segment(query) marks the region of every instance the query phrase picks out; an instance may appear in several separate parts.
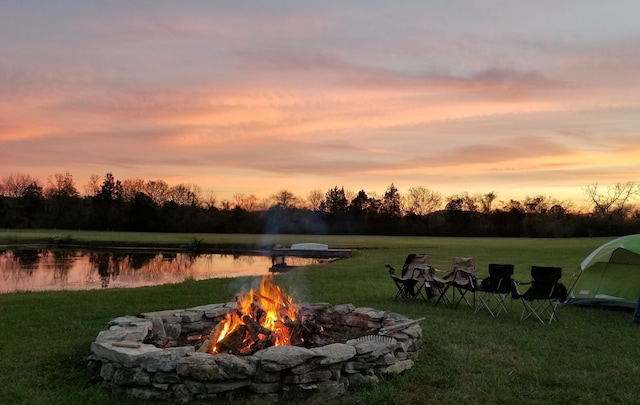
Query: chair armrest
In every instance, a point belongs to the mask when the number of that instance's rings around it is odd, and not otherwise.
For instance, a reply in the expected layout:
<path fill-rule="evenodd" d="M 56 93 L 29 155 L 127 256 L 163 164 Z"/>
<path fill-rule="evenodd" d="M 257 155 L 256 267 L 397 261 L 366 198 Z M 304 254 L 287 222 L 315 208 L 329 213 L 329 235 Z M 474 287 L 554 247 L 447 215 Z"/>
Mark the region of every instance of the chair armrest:
<path fill-rule="evenodd" d="M 531 285 L 532 283 L 531 281 L 527 282 L 523 282 L 515 280 L 512 280 L 512 297 L 516 299 L 517 299 L 523 296 L 520 292 L 518 287 L 521 285 Z"/>
<path fill-rule="evenodd" d="M 552 296 L 558 295 L 558 298 L 564 301 L 568 298 L 567 297 L 568 292 L 566 287 L 563 283 L 559 282 L 552 287 L 551 293 L 551 297 Z"/>
<path fill-rule="evenodd" d="M 429 267 L 414 267 L 411 272 L 407 272 L 403 278 L 408 279 L 414 279 L 418 280 L 420 279 L 427 280 L 431 278 L 430 276 L 431 274 Z"/>
<path fill-rule="evenodd" d="M 497 288 L 496 286 L 496 290 L 500 291 L 505 287 L 507 287 L 503 284 L 508 283 L 512 290 L 514 287 L 512 286 L 516 285 L 517 282 L 511 278 L 507 278 L 503 277 L 504 278 L 499 278 Z"/>

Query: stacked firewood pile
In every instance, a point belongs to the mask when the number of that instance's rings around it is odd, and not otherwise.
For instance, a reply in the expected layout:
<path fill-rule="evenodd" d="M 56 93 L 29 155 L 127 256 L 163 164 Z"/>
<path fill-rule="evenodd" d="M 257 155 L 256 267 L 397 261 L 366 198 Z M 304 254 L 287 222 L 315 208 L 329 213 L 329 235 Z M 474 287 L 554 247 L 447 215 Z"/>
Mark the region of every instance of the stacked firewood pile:
<path fill-rule="evenodd" d="M 223 321 L 213 328 L 209 336 L 209 352 L 214 354 L 221 353 L 228 353 L 238 355 L 250 355 L 259 350 L 276 345 L 284 345 L 310 347 L 320 344 L 325 344 L 326 336 L 322 327 L 313 315 L 301 315 L 297 307 L 293 306 L 289 299 L 278 291 L 278 301 L 253 291 L 253 297 L 245 314 L 242 309 L 245 305 L 236 297 L 237 308 L 233 309 Z M 268 310 L 264 309 L 265 305 L 272 309 Z"/>

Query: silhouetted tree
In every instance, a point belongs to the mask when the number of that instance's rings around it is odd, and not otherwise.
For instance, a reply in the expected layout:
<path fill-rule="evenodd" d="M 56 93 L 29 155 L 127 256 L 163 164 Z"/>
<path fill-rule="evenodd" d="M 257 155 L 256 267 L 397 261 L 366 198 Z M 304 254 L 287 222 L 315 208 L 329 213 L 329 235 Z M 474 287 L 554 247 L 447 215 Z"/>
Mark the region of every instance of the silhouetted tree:
<path fill-rule="evenodd" d="M 165 203 L 169 198 L 169 185 L 165 181 L 161 180 L 150 180 L 145 183 L 144 192 L 159 206 Z"/>
<path fill-rule="evenodd" d="M 121 181 L 115 179 L 112 173 L 107 173 L 101 185 L 100 190 L 96 196 L 97 200 L 107 201 L 111 201 L 121 199 L 123 194 L 123 187 Z"/>
<path fill-rule="evenodd" d="M 321 209 L 329 214 L 334 218 L 342 216 L 346 214 L 348 205 L 348 201 L 345 194 L 344 187 L 338 188 L 336 185 L 334 188 L 327 191 L 324 202 L 321 205 Z"/>
<path fill-rule="evenodd" d="M 130 179 L 125 179 L 122 183 L 122 198 L 126 201 L 131 201 L 135 198 L 136 194 L 144 192 L 145 186 L 145 180 L 137 178 Z"/>
<path fill-rule="evenodd" d="M 0 194 L 1 194 L 7 197 L 12 197 L 14 198 L 21 197 L 27 188 L 28 187 L 34 184 L 38 184 L 39 183 L 28 174 L 10 174 L 3 177 L 0 183 Z"/>
<path fill-rule="evenodd" d="M 453 197 L 448 201 L 445 207 L 446 212 L 447 211 L 462 211 L 463 205 L 463 201 L 461 198 L 457 197 Z"/>
<path fill-rule="evenodd" d="M 364 190 L 360 190 L 357 194 L 355 198 L 353 199 L 349 205 L 349 210 L 356 214 L 360 214 L 367 211 L 370 207 L 369 198 Z"/>
<path fill-rule="evenodd" d="M 159 229 L 161 224 L 158 217 L 159 208 L 151 198 L 151 197 L 142 192 L 137 192 L 133 197 L 130 203 L 130 217 L 126 224 L 127 230 L 136 231 L 155 231 Z"/>
<path fill-rule="evenodd" d="M 271 196 L 272 201 L 274 206 L 283 209 L 295 208 L 299 201 L 299 200 L 290 190 L 282 189 L 277 193 Z"/>
<path fill-rule="evenodd" d="M 96 174 L 91 174 L 84 187 L 85 194 L 90 197 L 93 197 L 97 195 L 100 191 L 100 176 Z"/>
<path fill-rule="evenodd" d="M 253 211 L 257 210 L 258 206 L 258 198 L 253 194 L 248 195 L 241 193 L 236 193 L 234 196 L 235 204 L 235 208 L 241 209 L 247 211 Z"/>
<path fill-rule="evenodd" d="M 412 187 L 414 188 L 409 188 L 406 200 L 407 211 L 415 215 L 422 216 L 437 210 L 440 206 L 442 201 L 442 197 L 440 193 L 432 191 L 424 187 Z"/>
<path fill-rule="evenodd" d="M 401 205 L 401 201 L 399 193 L 393 182 L 387 189 L 384 195 L 380 209 L 381 214 L 390 217 L 400 217 L 402 214 Z"/>
<path fill-rule="evenodd" d="M 493 203 L 496 199 L 497 195 L 492 191 L 488 193 L 483 195 L 480 200 L 482 209 L 482 213 L 483 212 L 487 214 L 491 212 Z"/>
<path fill-rule="evenodd" d="M 67 172 L 64 173 L 57 173 L 52 177 L 50 176 L 48 181 L 49 185 L 45 193 L 46 200 L 45 217 L 43 225 L 46 227 L 63 228 L 77 228 L 85 226 L 87 210 L 83 208 L 83 201 L 80 197 L 79 193 L 75 186 L 72 175 Z"/>
<path fill-rule="evenodd" d="M 49 184 L 45 194 L 48 198 L 57 197 L 75 198 L 79 197 L 79 193 L 74 184 L 73 177 L 69 172 L 63 173 L 57 173 L 49 177 Z"/>
<path fill-rule="evenodd" d="M 630 200 L 640 194 L 640 187 L 634 182 L 627 182 L 625 183 L 616 183 L 615 185 L 607 187 L 605 191 L 601 192 L 598 188 L 598 184 L 595 183 L 586 187 L 585 191 L 589 199 L 593 205 L 593 210 L 602 217 L 606 222 L 612 215 L 616 214 L 626 215 Z"/>
<path fill-rule="evenodd" d="M 310 191 L 308 195 L 307 196 L 307 200 L 309 207 L 312 211 L 318 211 L 324 198 L 324 195 L 321 190 L 317 189 L 313 189 L 315 190 Z"/>
<path fill-rule="evenodd" d="M 32 227 L 37 217 L 42 214 L 44 206 L 44 196 L 42 187 L 35 182 L 33 182 L 26 186 L 19 198 L 19 202 L 23 219 L 25 220 L 24 226 L 27 228 Z"/>
<path fill-rule="evenodd" d="M 186 206 L 195 206 L 199 204 L 200 187 L 194 184 L 188 183 L 181 183 L 169 188 L 168 195 L 168 200 L 172 201 L 179 205 Z"/>

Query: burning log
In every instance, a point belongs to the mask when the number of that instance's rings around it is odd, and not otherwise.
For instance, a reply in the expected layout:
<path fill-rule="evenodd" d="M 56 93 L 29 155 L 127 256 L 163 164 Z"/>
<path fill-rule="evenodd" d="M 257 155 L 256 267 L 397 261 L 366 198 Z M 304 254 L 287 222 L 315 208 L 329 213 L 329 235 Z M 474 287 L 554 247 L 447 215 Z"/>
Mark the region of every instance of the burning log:
<path fill-rule="evenodd" d="M 201 347 L 198 347 L 196 351 L 199 353 L 208 353 L 210 349 L 211 341 L 209 338 L 206 338 L 200 346 Z"/>
<path fill-rule="evenodd" d="M 245 345 L 245 335 L 247 331 L 247 325 L 239 325 L 238 327 L 226 335 L 221 341 L 217 342 L 216 347 L 218 353 L 224 353 L 239 354 Z"/>
<path fill-rule="evenodd" d="M 257 301 L 253 301 L 250 305 L 250 314 L 251 316 L 256 322 L 263 323 L 267 313 Z"/>
<path fill-rule="evenodd" d="M 299 308 L 293 304 L 291 297 L 285 294 L 267 278 L 263 278 L 258 291 L 251 289 L 248 294 L 242 294 L 235 297 L 236 303 L 236 309 L 229 313 L 211 333 L 209 337 L 208 351 L 213 354 L 225 352 L 236 354 L 249 354 L 261 349 L 275 345 L 285 345 L 308 346 L 317 342 L 324 334 L 324 330 L 313 321 L 301 317 Z"/>
<path fill-rule="evenodd" d="M 289 330 L 289 343 L 293 346 L 297 346 L 302 345 L 305 341 L 305 336 L 307 336 L 308 332 L 307 328 L 301 322 L 297 321 L 293 321 L 287 318 L 286 317 L 284 324 Z"/>
<path fill-rule="evenodd" d="M 248 333 L 253 341 L 257 341 L 261 339 L 259 335 L 263 335 L 266 338 L 270 339 L 273 333 L 274 332 L 263 326 L 247 315 L 243 315 L 242 320 L 247 328 Z"/>
<path fill-rule="evenodd" d="M 253 295 L 258 298 L 258 299 L 263 300 L 273 305 L 277 305 L 277 302 L 274 300 L 270 298 L 255 291 L 253 291 Z"/>

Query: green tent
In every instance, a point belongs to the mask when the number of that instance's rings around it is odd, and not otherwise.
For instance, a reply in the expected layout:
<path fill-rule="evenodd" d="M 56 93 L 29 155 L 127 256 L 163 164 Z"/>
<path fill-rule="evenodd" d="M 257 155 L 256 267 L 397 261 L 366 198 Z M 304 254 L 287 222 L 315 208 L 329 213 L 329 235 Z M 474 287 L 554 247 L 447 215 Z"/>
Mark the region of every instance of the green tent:
<path fill-rule="evenodd" d="M 595 305 L 629 307 L 634 308 L 640 294 L 640 235 L 636 234 L 618 238 L 604 244 L 596 249 L 583 260 L 569 292 L 569 297 L 566 304 L 575 305 Z"/>

